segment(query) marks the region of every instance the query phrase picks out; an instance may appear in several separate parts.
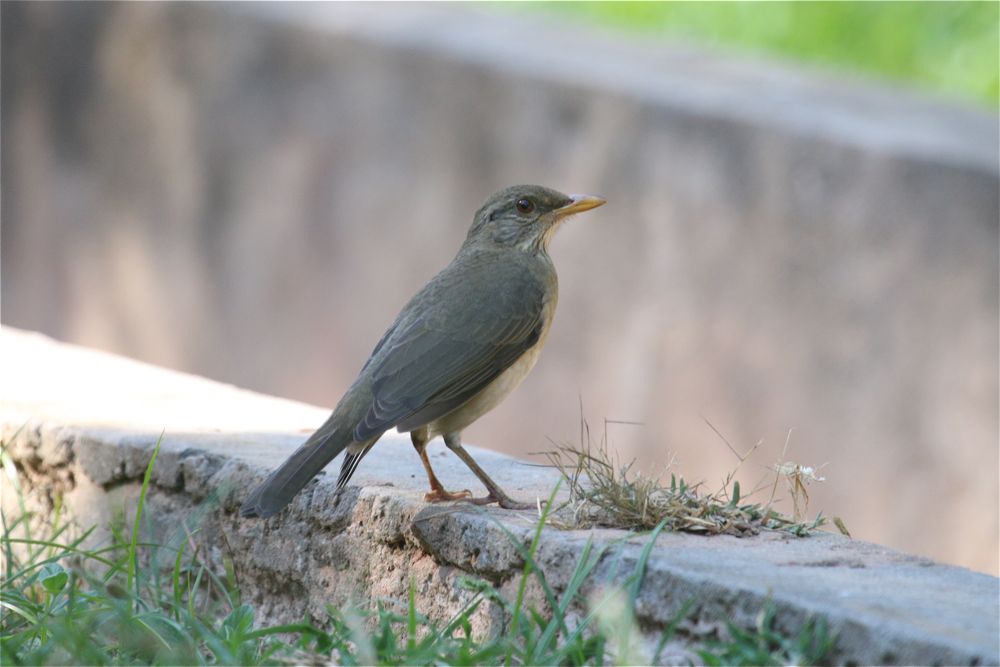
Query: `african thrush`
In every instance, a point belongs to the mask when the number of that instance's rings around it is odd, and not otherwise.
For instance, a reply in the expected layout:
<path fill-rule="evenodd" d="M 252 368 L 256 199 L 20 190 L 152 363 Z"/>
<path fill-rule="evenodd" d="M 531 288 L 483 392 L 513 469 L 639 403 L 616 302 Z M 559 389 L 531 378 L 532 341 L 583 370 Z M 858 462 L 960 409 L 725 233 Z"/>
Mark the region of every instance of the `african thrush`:
<path fill-rule="evenodd" d="M 268 517 L 278 512 L 341 451 L 347 450 L 338 479 L 338 492 L 344 488 L 364 456 L 389 428 L 408 433 L 426 470 L 431 490 L 426 496 L 427 501 L 467 499 L 478 504 L 498 502 L 501 507 L 516 509 L 531 507 L 510 498 L 475 461 L 461 444 L 461 431 L 496 406 L 519 385 L 538 359 L 553 318 L 558 296 L 557 274 L 546 249 L 555 231 L 568 216 L 603 205 L 604 199 L 585 195 L 567 195 L 538 185 L 510 187 L 491 196 L 475 215 L 466 238 L 455 258 L 411 299 L 376 346 L 358 376 L 325 423 L 250 495 L 241 508 L 242 515 Z M 472 500 L 470 492 L 448 493 L 434 474 L 424 448 L 438 434 L 484 484 L 489 495 Z"/>

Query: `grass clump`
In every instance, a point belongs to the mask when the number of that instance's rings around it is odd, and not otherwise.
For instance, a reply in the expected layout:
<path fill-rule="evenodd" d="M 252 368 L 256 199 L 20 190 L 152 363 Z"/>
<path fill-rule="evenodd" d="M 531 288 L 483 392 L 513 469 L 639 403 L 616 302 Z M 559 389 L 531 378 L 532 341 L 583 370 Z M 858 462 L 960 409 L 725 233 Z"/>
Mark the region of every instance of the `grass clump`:
<path fill-rule="evenodd" d="M 544 455 L 568 484 L 571 498 L 560 515 L 564 528 L 607 527 L 647 531 L 661 524 L 668 530 L 713 535 L 721 534 L 744 536 L 756 534 L 763 530 L 781 531 L 803 537 L 826 523 L 821 514 L 811 521 L 802 520 L 809 500 L 805 485 L 812 481 L 822 481 L 812 469 L 790 463 L 774 466 L 775 478 L 771 496 L 765 503 L 747 502 L 735 477 L 739 465 L 729 473 L 720 489 L 714 492 L 704 490 L 701 483 L 689 484 L 683 477 L 671 472 L 668 484 L 655 477 L 633 472 L 634 461 L 625 464 L 609 449 L 606 422 L 604 432 L 598 444 L 594 447 L 588 424 L 582 424 L 581 444 L 563 443 Z M 772 508 L 779 479 L 785 479 L 795 508 L 793 517 L 783 514 Z M 761 443 L 741 455 L 726 441 L 727 446 L 738 456 L 740 466 Z"/>

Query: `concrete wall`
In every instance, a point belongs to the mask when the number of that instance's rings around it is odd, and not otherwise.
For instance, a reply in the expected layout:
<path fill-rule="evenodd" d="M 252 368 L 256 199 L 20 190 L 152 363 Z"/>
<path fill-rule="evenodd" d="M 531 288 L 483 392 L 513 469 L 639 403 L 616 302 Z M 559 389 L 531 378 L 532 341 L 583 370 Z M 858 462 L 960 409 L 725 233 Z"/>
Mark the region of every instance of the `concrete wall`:
<path fill-rule="evenodd" d="M 996 573 L 998 540 L 998 184 L 996 116 L 892 91 L 850 84 L 760 63 L 726 61 L 683 50 L 621 43 L 520 16 L 493 16 L 465 6 L 74 4 L 2 4 L 3 322 L 273 393 L 331 406 L 388 323 L 418 285 L 449 261 L 480 201 L 501 186 L 524 181 L 604 195 L 610 204 L 564 228 L 552 246 L 562 285 L 560 308 L 546 351 L 532 377 L 504 406 L 469 430 L 470 441 L 518 455 L 579 437 L 580 400 L 598 432 L 603 418 L 640 421 L 644 427 L 610 427 L 615 447 L 655 468 L 676 454 L 683 474 L 715 483 L 736 461 L 702 419 L 706 417 L 741 450 L 763 437 L 766 457 L 777 460 L 792 427 L 789 459 L 823 468 L 829 482 L 813 491 L 813 508 L 842 517 L 857 536 Z M 764 471 L 748 469 L 744 486 L 751 487 Z"/>

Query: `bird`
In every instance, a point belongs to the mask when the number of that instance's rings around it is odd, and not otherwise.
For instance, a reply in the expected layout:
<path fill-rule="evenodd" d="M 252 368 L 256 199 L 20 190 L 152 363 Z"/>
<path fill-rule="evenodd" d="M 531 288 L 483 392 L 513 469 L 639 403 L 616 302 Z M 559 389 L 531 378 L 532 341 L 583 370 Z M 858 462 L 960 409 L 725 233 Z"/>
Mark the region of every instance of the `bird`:
<path fill-rule="evenodd" d="M 427 474 L 430 490 L 424 497 L 427 502 L 463 500 L 480 505 L 494 503 L 506 509 L 527 509 L 534 506 L 514 500 L 493 481 L 462 445 L 461 431 L 494 408 L 519 385 L 537 361 L 551 327 L 558 297 L 558 279 L 547 248 L 558 227 L 570 216 L 603 205 L 607 200 L 593 195 L 569 195 L 539 185 L 517 185 L 492 194 L 476 212 L 465 239 L 453 260 L 411 298 L 379 341 L 357 377 L 326 420 L 288 459 L 248 495 L 241 508 L 241 516 L 267 518 L 279 512 L 336 456 L 346 450 L 337 482 L 337 495 L 342 492 L 364 457 L 387 430 L 408 433 Z M 487 489 L 487 496 L 474 498 L 468 490 L 449 492 L 438 479 L 425 452 L 428 442 L 438 436 L 469 467 Z"/>

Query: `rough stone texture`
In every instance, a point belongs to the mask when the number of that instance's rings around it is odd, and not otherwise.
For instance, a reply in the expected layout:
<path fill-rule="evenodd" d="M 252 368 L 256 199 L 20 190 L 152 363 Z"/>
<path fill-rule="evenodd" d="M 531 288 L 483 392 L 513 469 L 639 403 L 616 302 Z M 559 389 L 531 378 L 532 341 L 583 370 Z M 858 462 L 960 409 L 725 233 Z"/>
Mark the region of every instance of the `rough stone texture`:
<path fill-rule="evenodd" d="M 297 498 L 288 510 L 267 521 L 239 519 L 236 509 L 248 490 L 325 416 L 325 411 L 7 329 L 0 332 L 4 380 L 0 396 L 0 435 L 29 487 L 51 501 L 58 492 L 82 524 L 104 523 L 134 508 L 141 478 L 160 433 L 164 434 L 146 510 L 164 541 L 183 539 L 185 525 L 213 564 L 232 558 L 246 599 L 260 608 L 262 619 L 291 622 L 306 613 L 321 615 L 325 605 L 405 600 L 412 578 L 420 610 L 438 621 L 450 616 L 473 596 L 458 581 L 469 576 L 487 580 L 512 599 L 523 562 L 507 532 L 523 545 L 529 544 L 537 519 L 532 513 L 423 503 L 423 471 L 406 438 L 388 435 L 364 461 L 350 490 L 337 500 L 327 475 Z M 842 664 L 998 664 L 998 581 L 993 577 L 830 534 L 801 539 L 771 533 L 745 539 L 666 534 L 654 546 L 637 601 L 637 618 L 650 641 L 690 598 L 695 601 L 683 637 L 715 632 L 726 619 L 749 627 L 767 599 L 774 600 L 781 629 L 795 633 L 812 614 L 824 614 L 839 635 L 832 660 Z M 587 542 L 606 549 L 583 593 L 588 596 L 629 577 L 646 541 L 618 530 L 564 531 L 546 528 L 536 558 L 556 592 L 564 589 Z M 548 495 L 554 473 L 477 449 L 476 457 L 518 496 Z M 474 481 L 458 460 L 436 453 L 435 464 L 442 477 L 457 485 Z M 480 633 L 499 631 L 505 619 L 499 606 L 484 606 L 477 613 L 473 629 Z M 4 512 L 12 508 L 9 489 L 4 488 Z M 529 599 L 541 600 L 538 588 L 529 586 Z"/>
<path fill-rule="evenodd" d="M 610 204 L 563 230 L 553 246 L 563 292 L 548 347 L 535 373 L 507 403 L 470 430 L 470 440 L 517 455 L 577 437 L 581 397 L 588 419 L 638 420 L 644 428 L 612 428 L 616 448 L 657 468 L 676 453 L 690 477 L 707 477 L 734 463 L 701 415 L 742 447 L 764 438 L 763 460 L 777 460 L 788 429 L 794 428 L 790 458 L 825 470 L 832 483 L 814 491 L 814 505 L 843 518 L 857 535 L 996 574 L 998 541 L 998 218 L 997 117 L 991 113 L 749 60 L 738 62 L 665 46 L 626 44 L 569 27 L 457 5 L 333 3 L 2 3 L 3 322 L 279 395 L 332 406 L 411 291 L 450 259 L 480 201 L 500 186 L 526 181 L 606 195 Z"/>

